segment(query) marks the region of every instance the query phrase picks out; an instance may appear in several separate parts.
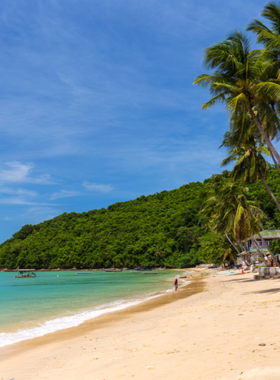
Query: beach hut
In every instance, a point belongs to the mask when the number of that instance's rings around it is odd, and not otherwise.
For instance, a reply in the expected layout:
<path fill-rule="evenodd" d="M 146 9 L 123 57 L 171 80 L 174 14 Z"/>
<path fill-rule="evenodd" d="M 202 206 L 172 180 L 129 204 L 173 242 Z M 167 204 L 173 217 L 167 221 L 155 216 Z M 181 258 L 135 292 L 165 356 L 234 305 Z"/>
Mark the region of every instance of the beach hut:
<path fill-rule="evenodd" d="M 280 239 L 280 230 L 272 229 L 267 229 L 269 230 L 264 230 L 260 232 L 260 234 L 267 245 L 268 246 L 270 246 L 273 241 Z M 255 242 L 253 241 L 255 240 L 249 239 L 245 242 L 245 246 L 248 251 L 252 250 L 256 250 L 257 248 Z M 257 241 L 258 245 L 262 248 L 266 248 L 263 244 L 263 243 L 259 235 L 255 234 L 257 235 L 254 235 L 254 239 Z"/>

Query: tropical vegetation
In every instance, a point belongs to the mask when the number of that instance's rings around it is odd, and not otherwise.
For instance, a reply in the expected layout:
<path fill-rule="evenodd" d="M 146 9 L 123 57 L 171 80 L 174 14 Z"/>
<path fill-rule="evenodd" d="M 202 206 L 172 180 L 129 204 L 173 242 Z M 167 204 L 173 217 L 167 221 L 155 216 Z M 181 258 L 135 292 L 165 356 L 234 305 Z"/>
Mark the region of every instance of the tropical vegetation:
<path fill-rule="evenodd" d="M 191 183 L 178 189 L 140 197 L 133 201 L 116 203 L 104 209 L 80 213 L 65 213 L 51 220 L 35 225 L 26 225 L 0 246 L 0 266 L 14 268 L 18 267 L 55 268 L 88 268 L 149 266 L 156 267 L 188 267 L 203 262 L 221 263 L 225 261 L 232 262 L 241 251 L 246 250 L 244 243 L 260 233 L 263 228 L 280 226 L 280 156 L 274 143 L 280 136 L 280 3 L 271 3 L 265 6 L 262 14 L 268 25 L 256 19 L 246 28 L 256 36 L 257 48 L 253 48 L 247 34 L 240 31 L 232 33 L 228 38 L 205 49 L 204 62 L 208 73 L 197 76 L 194 83 L 209 90 L 213 97 L 201 107 L 206 110 L 219 102 L 224 105 L 229 115 L 229 125 L 221 144 L 228 150 L 228 156 L 222 161 L 221 166 L 234 165 L 232 172 L 225 171 L 220 175 L 215 175 L 201 183 Z M 272 245 L 271 256 L 280 252 L 280 241 Z M 264 263 L 266 258 L 262 249 L 258 247 L 258 252 Z M 269 156 L 274 164 L 267 161 Z"/>
<path fill-rule="evenodd" d="M 267 258 L 253 236 L 257 233 L 264 245 L 265 243 L 260 233 L 265 218 L 264 214 L 255 203 L 248 200 L 246 185 L 261 180 L 268 193 L 280 212 L 280 205 L 275 195 L 268 185 L 266 179 L 269 164 L 264 157 L 264 154 L 271 157 L 279 173 L 280 157 L 273 143 L 274 138 L 279 138 L 280 72 L 280 3 L 270 3 L 264 7 L 262 16 L 268 20 L 270 28 L 260 21 L 255 19 L 246 29 L 256 34 L 260 48 L 252 49 L 250 40 L 247 35 L 239 31 L 233 33 L 227 39 L 207 48 L 205 52 L 204 61 L 206 67 L 211 73 L 198 75 L 194 84 L 208 88 L 213 97 L 201 107 L 205 110 L 219 102 L 224 104 L 229 114 L 229 130 L 224 134 L 223 146 L 227 147 L 229 155 L 222 162 L 222 166 L 235 162 L 231 175 L 233 183 L 225 184 L 221 181 L 215 185 L 210 193 L 203 211 L 211 214 L 210 227 L 215 230 L 225 234 L 234 249 L 238 252 L 238 245 L 244 250 L 243 242 L 249 239 L 254 240 L 259 254 Z M 279 262 L 267 246 L 269 251 L 275 263 Z M 234 241 L 229 238 L 230 233 Z"/>
<path fill-rule="evenodd" d="M 216 175 L 202 182 L 197 182 L 182 186 L 178 189 L 140 197 L 133 201 L 121 202 L 111 205 L 107 209 L 93 210 L 81 213 L 64 213 L 50 220 L 34 225 L 25 225 L 9 239 L 0 245 L 0 267 L 16 268 L 21 267 L 50 268 L 78 268 L 126 267 L 131 268 L 138 266 L 163 267 L 188 267 L 203 263 L 220 263 L 237 254 L 221 228 L 211 228 L 211 221 L 212 215 L 202 212 L 201 204 L 205 205 L 218 180 Z M 246 198 L 243 202 L 251 202 L 259 208 L 268 218 L 263 221 L 264 228 L 277 227 L 280 223 L 280 214 L 275 204 L 267 192 L 261 180 L 248 186 L 248 191 L 244 191 Z M 274 193 L 276 197 L 280 199 L 280 183 L 278 171 L 273 167 L 269 167 L 267 175 L 267 183 Z M 219 177 L 229 188 L 232 183 L 230 171 L 225 171 Z M 232 232 L 228 229 L 228 234 L 230 238 L 234 239 Z"/>

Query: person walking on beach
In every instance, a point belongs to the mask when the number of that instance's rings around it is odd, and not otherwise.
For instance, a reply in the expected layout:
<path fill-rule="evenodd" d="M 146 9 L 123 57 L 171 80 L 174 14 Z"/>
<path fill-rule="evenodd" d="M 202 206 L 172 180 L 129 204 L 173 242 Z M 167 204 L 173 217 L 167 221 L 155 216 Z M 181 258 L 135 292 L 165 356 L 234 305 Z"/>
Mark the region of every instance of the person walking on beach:
<path fill-rule="evenodd" d="M 174 283 L 175 289 L 176 292 L 178 289 L 178 275 L 175 279 Z"/>

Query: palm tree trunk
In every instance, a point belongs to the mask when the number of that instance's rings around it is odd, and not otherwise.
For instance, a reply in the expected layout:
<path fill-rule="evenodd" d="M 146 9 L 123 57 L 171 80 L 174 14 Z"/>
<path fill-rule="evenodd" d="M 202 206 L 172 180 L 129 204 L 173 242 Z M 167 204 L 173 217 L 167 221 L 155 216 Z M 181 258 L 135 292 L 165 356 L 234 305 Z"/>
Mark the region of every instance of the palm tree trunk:
<path fill-rule="evenodd" d="M 277 162 L 273 153 L 270 149 L 268 146 L 268 148 L 269 150 L 274 163 L 280 175 L 280 168 Z"/>
<path fill-rule="evenodd" d="M 267 146 L 274 156 L 280 165 L 280 157 L 278 153 L 271 142 L 269 138 L 265 132 L 261 124 L 255 114 L 253 110 L 249 101 L 248 99 L 248 102 L 245 103 L 247 110 L 251 116 L 257 127 L 260 133 L 263 137 Z"/>
<path fill-rule="evenodd" d="M 232 242 L 228 235 L 229 234 L 225 234 L 227 238 L 230 243 L 234 248 L 238 254 L 239 257 L 240 253 L 239 250 L 238 250 L 236 245 Z M 237 264 L 236 260 L 234 260 L 234 269 L 236 269 L 236 264 Z"/>
<path fill-rule="evenodd" d="M 247 252 L 247 250 L 245 246 L 243 246 L 243 245 L 239 240 L 239 244 L 243 250 L 243 251 Z M 247 265 L 248 265 L 248 264 L 245 259 L 243 259 Z"/>
<path fill-rule="evenodd" d="M 240 253 L 236 246 L 230 239 L 228 235 L 229 234 L 225 234 L 227 238 L 230 243 L 234 248 L 239 255 Z"/>
<path fill-rule="evenodd" d="M 239 242 L 239 244 L 243 250 L 243 251 L 247 252 L 247 249 L 243 246 L 241 242 Z"/>
<path fill-rule="evenodd" d="M 272 199 L 273 199 L 277 206 L 279 211 L 280 211 L 280 205 L 279 203 L 272 192 L 268 186 L 266 181 L 265 180 L 260 174 L 259 172 L 259 175 L 266 189 L 269 193 Z"/>
<path fill-rule="evenodd" d="M 274 256 L 269 247 L 266 243 L 261 234 L 259 232 L 258 236 L 261 238 L 262 242 L 262 243 L 269 252 L 271 256 L 272 257 L 274 262 L 276 265 L 276 266 L 280 267 L 280 265 L 278 260 L 276 260 L 275 256 Z"/>

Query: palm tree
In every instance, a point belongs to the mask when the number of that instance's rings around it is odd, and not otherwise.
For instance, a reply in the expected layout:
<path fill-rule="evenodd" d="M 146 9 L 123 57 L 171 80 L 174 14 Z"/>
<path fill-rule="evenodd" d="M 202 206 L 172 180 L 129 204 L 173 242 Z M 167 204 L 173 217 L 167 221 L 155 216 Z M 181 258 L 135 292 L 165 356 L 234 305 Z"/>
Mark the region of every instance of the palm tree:
<path fill-rule="evenodd" d="M 262 16 L 268 20 L 271 24 L 271 28 L 269 28 L 257 19 L 250 23 L 246 30 L 253 31 L 257 36 L 257 42 L 264 45 L 268 53 L 275 53 L 275 56 L 278 60 L 280 52 L 280 38 L 279 40 L 280 32 L 280 3 L 269 2 L 263 9 Z"/>
<path fill-rule="evenodd" d="M 226 104 L 228 111 L 229 109 L 231 119 L 237 116 L 245 120 L 248 113 L 255 124 L 261 136 L 277 161 L 280 165 L 280 157 L 272 143 L 269 135 L 270 131 L 274 136 L 278 132 L 279 126 L 279 122 L 274 105 L 279 103 L 280 95 L 280 81 L 277 74 L 277 69 L 272 58 L 267 54 L 263 54 L 262 50 L 250 50 L 250 43 L 247 37 L 240 32 L 236 32 L 226 40 L 206 49 L 204 61 L 208 69 L 214 70 L 214 74 L 202 74 L 197 77 L 194 84 L 209 88 L 214 97 L 202 106 L 203 109 L 207 109 L 220 101 Z"/>
<path fill-rule="evenodd" d="M 226 261 L 233 262 L 235 267 L 236 257 L 237 256 L 234 252 L 230 246 L 228 246 L 224 253 L 221 256 L 223 259 L 224 264 Z"/>
<path fill-rule="evenodd" d="M 213 193 L 206 201 L 203 206 L 202 212 L 212 213 L 211 225 L 214 231 L 227 234 L 232 233 L 233 238 L 242 246 L 241 242 L 250 238 L 254 239 L 254 235 L 260 233 L 265 216 L 263 212 L 258 207 L 255 202 L 248 200 L 247 194 L 248 196 L 249 189 L 242 186 L 238 183 L 234 182 L 234 183 L 227 182 L 220 177 L 213 186 Z M 264 253 L 256 245 L 259 253 L 265 259 Z M 220 183 L 221 186 L 216 186 Z M 271 253 L 272 257 L 275 259 Z"/>
<path fill-rule="evenodd" d="M 260 233 L 262 228 L 265 217 L 264 213 L 258 208 L 255 202 L 249 201 L 246 195 L 248 193 L 248 189 L 246 188 L 242 190 L 242 187 L 232 186 L 232 188 L 227 189 L 227 188 L 220 190 L 222 191 L 221 196 L 224 201 L 228 206 L 224 207 L 229 209 L 229 212 L 231 212 L 235 219 L 233 229 L 235 233 L 235 238 L 240 241 L 246 240 L 251 237 L 255 242 L 258 251 L 264 258 L 265 256 L 262 251 L 261 247 L 258 248 L 257 240 L 253 237 L 256 233 L 260 237 L 273 259 L 275 263 L 279 266 L 278 261 L 265 243 Z M 220 212 L 223 212 L 223 206 Z"/>
<path fill-rule="evenodd" d="M 256 183 L 260 178 L 268 192 L 280 211 L 280 204 L 270 189 L 266 181 L 268 163 L 263 156 L 263 154 L 270 155 L 269 150 L 261 144 L 257 145 L 256 139 L 252 136 L 248 137 L 243 143 L 236 142 L 236 136 L 228 132 L 224 135 L 223 146 L 229 147 L 233 148 L 228 151 L 229 155 L 227 158 L 222 161 L 221 166 L 225 166 L 233 161 L 237 161 L 233 169 L 232 174 L 234 180 L 241 179 L 245 184 L 252 183 Z"/>
<path fill-rule="evenodd" d="M 278 71 L 279 69 L 280 47 L 280 4 L 276 3 L 270 2 L 263 8 L 262 16 L 268 20 L 271 24 L 271 28 L 270 28 L 263 24 L 259 19 L 254 19 L 253 23 L 252 21 L 246 29 L 255 33 L 257 37 L 257 42 L 264 45 L 265 48 L 262 53 L 265 56 L 269 57 L 270 64 L 267 69 L 271 72 L 277 72 L 277 78 L 279 75 Z M 279 102 L 274 100 L 271 100 L 270 106 L 279 113 Z M 275 131 L 274 133 L 270 130 L 269 136 L 271 140 L 276 136 Z M 272 158 L 275 164 L 275 158 L 272 152 Z M 280 167 L 277 164 L 277 168 L 280 173 Z"/>
<path fill-rule="evenodd" d="M 223 225 L 226 230 L 233 230 L 233 236 L 237 242 L 245 240 L 252 235 L 252 232 L 256 233 L 256 232 L 260 231 L 262 224 L 261 224 L 265 217 L 264 213 L 258 208 L 255 202 L 248 200 L 247 195 L 250 189 L 242 187 L 239 183 L 233 182 L 235 183 L 229 183 L 223 188 L 221 188 L 218 195 L 220 200 L 216 207 L 217 215 L 221 215 L 222 217 L 217 219 L 220 229 Z"/>
<path fill-rule="evenodd" d="M 212 182 L 210 188 L 209 188 L 201 194 L 201 197 L 203 204 L 201 212 L 208 217 L 207 226 L 209 229 L 215 231 L 215 232 L 223 235 L 224 234 L 229 242 L 238 254 L 242 253 L 238 250 L 238 245 L 233 242 L 231 236 L 232 230 L 227 230 L 217 222 L 218 216 L 216 210 L 217 205 L 220 201 L 219 196 L 219 191 L 222 187 L 226 186 L 227 180 L 220 175 L 212 175 Z M 242 248 L 244 251 L 244 247 L 240 244 L 239 244 Z"/>
<path fill-rule="evenodd" d="M 243 142 L 254 138 L 256 142 L 260 145 L 264 146 L 264 141 L 257 128 L 255 124 L 252 120 L 250 114 L 247 112 L 244 114 L 237 113 L 231 117 L 230 122 L 230 132 L 226 132 L 224 138 L 225 136 L 222 146 L 233 147 L 233 146 L 242 144 Z M 278 132 L 278 123 L 279 121 L 277 115 L 274 115 L 275 119 L 273 122 L 268 120 L 268 118 L 262 117 L 262 124 L 266 131 L 271 141 L 277 136 Z M 280 168 L 272 152 L 268 147 L 269 152 L 272 159 L 280 175 Z M 227 141 L 232 144 L 227 144 Z M 260 116 L 260 113 L 257 114 Z"/>

